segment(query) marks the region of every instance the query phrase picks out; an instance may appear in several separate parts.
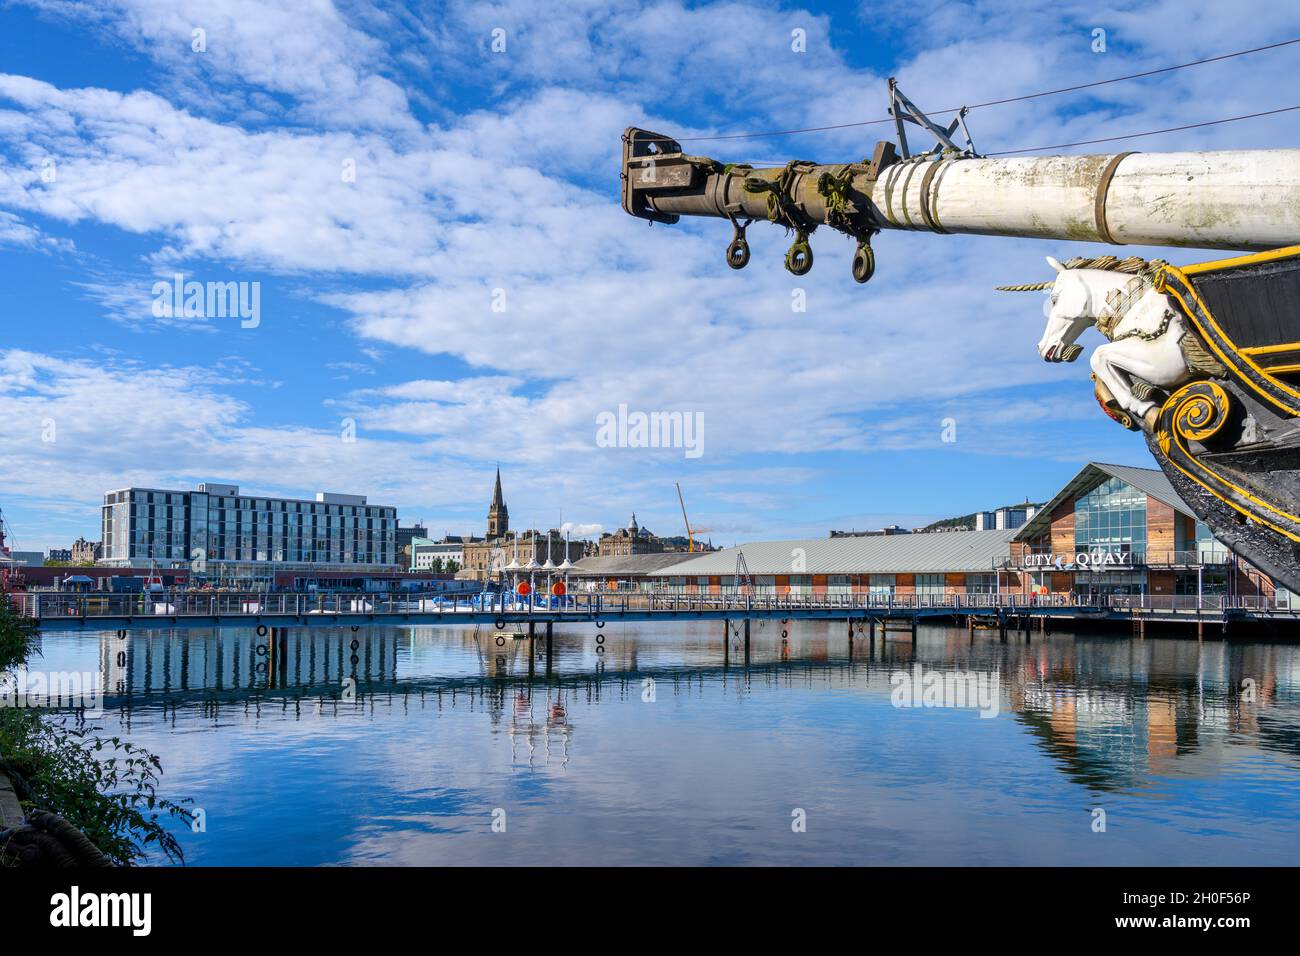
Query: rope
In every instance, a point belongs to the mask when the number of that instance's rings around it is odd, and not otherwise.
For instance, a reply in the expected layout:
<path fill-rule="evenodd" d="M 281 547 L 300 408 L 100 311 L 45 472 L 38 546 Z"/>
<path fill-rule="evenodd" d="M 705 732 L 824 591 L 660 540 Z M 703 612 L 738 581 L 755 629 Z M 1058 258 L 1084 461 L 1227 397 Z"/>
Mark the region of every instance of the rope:
<path fill-rule="evenodd" d="M 1276 115 L 1300 110 L 1300 104 L 1280 108 L 1208 121 L 1114 136 L 1072 142 L 996 151 L 983 154 L 984 158 L 1039 152 L 1122 141 L 1202 128 Z"/>
<path fill-rule="evenodd" d="M 826 221 L 831 227 L 854 237 L 861 243 L 869 242 L 873 230 L 861 228 L 853 222 L 849 212 L 850 203 L 849 194 L 853 178 L 853 166 L 850 164 L 843 167 L 837 175 L 826 171 L 819 177 L 816 187 L 819 194 L 823 197 L 827 211 Z"/>
<path fill-rule="evenodd" d="M 1299 37 L 1249 49 L 1214 56 L 1202 59 L 1102 80 L 973 104 L 965 108 L 969 110 L 1002 105 L 1094 88 L 1116 83 L 1143 78 L 1284 47 L 1300 42 Z M 656 138 L 664 142 L 699 142 L 780 136 L 829 131 L 895 122 L 892 117 L 814 127 L 769 131 L 672 138 L 668 137 Z M 923 111 L 930 115 L 959 112 L 960 107 Z"/>
<path fill-rule="evenodd" d="M 1300 104 L 1276 109 L 1214 120 L 1161 129 L 1074 142 L 991 152 L 985 156 L 1001 156 L 1060 149 L 1127 140 L 1180 131 L 1190 130 L 1300 110 Z"/>
<path fill-rule="evenodd" d="M 758 177 L 748 177 L 744 180 L 743 189 L 750 194 L 767 193 L 768 220 L 772 222 L 778 223 L 803 234 L 810 234 L 816 227 L 817 223 L 805 223 L 790 195 L 790 188 L 796 175 L 811 169 L 816 165 L 808 161 L 792 160 L 785 164 L 780 175 L 775 181 Z"/>
<path fill-rule="evenodd" d="M 0 833 L 0 853 L 16 860 L 20 865 L 66 867 L 84 866 L 106 868 L 113 866 L 112 862 L 80 831 L 58 815 L 45 810 L 34 810 L 27 813 L 25 825 Z"/>
<path fill-rule="evenodd" d="M 59 815 L 46 810 L 34 809 L 26 812 L 24 824 L 0 832 L 0 857 L 6 857 L 24 866 L 69 867 L 77 866 L 110 867 L 114 865 L 83 833 Z M 8 760 L 0 757 L 0 767 L 26 802 L 34 803 L 35 795 L 30 785 Z"/>

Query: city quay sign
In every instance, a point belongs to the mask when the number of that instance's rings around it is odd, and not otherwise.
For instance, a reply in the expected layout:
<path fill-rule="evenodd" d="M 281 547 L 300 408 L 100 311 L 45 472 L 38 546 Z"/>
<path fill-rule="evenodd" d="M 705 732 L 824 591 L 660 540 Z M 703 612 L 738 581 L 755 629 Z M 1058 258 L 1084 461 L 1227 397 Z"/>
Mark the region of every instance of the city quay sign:
<path fill-rule="evenodd" d="M 1081 551 L 1074 553 L 1048 553 L 1026 554 L 1022 556 L 1022 567 L 1029 569 L 1036 569 L 1066 571 L 1073 570 L 1106 571 L 1112 570 L 1123 571 L 1135 570 L 1133 552 L 1109 551 Z"/>

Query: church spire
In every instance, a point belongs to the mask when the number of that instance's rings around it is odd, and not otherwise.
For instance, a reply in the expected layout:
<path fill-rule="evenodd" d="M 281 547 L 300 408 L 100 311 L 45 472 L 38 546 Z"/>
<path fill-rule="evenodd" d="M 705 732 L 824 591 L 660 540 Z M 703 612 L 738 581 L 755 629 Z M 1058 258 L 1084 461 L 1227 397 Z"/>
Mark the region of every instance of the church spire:
<path fill-rule="evenodd" d="M 505 509 L 502 490 L 500 469 L 498 465 L 496 472 L 495 485 L 494 492 L 491 504 L 492 509 Z"/>
<path fill-rule="evenodd" d="M 496 474 L 494 491 L 488 514 L 488 521 L 487 538 L 503 537 L 508 531 L 508 510 L 504 502 L 499 465 Z"/>

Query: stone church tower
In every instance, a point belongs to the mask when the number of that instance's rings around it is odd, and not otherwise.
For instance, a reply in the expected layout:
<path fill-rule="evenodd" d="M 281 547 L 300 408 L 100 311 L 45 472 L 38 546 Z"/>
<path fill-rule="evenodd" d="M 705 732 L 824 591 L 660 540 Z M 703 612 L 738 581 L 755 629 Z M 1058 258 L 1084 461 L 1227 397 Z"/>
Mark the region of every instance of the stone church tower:
<path fill-rule="evenodd" d="M 508 510 L 503 499 L 500 471 L 498 466 L 492 502 L 489 509 L 488 516 L 487 539 L 503 537 L 508 533 Z"/>

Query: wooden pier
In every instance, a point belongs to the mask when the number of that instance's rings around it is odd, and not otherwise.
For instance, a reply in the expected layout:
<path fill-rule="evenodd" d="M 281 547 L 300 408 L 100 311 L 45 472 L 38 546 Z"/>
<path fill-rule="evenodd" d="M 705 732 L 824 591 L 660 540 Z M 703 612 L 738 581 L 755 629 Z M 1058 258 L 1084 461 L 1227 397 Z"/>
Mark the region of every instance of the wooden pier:
<path fill-rule="evenodd" d="M 1028 599 L 1020 595 L 974 594 L 917 595 L 898 598 L 856 594 L 770 595 L 738 593 L 709 595 L 648 592 L 586 592 L 559 599 L 521 599 L 511 593 L 491 592 L 462 596 L 187 591 L 138 594 L 98 593 L 18 592 L 7 595 L 20 613 L 36 620 L 44 631 L 248 627 L 286 627 L 490 625 L 499 630 L 526 625 L 530 638 L 545 624 L 548 641 L 554 624 L 592 624 L 599 628 L 609 621 L 717 620 L 738 627 L 745 637 L 753 620 L 843 620 L 851 633 L 865 627 L 868 637 L 906 630 L 914 635 L 918 623 L 938 619 L 997 629 L 1002 637 L 1012 630 L 1048 632 L 1051 619 L 1074 622 L 1105 622 L 1143 638 L 1149 624 L 1185 624 L 1203 637 L 1207 626 L 1223 632 L 1235 621 L 1271 622 L 1289 628 L 1300 622 L 1295 610 L 1271 607 L 1259 602 L 1215 598 L 1212 604 L 1181 596 L 1156 599 L 1125 596 L 1066 599 L 1062 596 Z"/>

